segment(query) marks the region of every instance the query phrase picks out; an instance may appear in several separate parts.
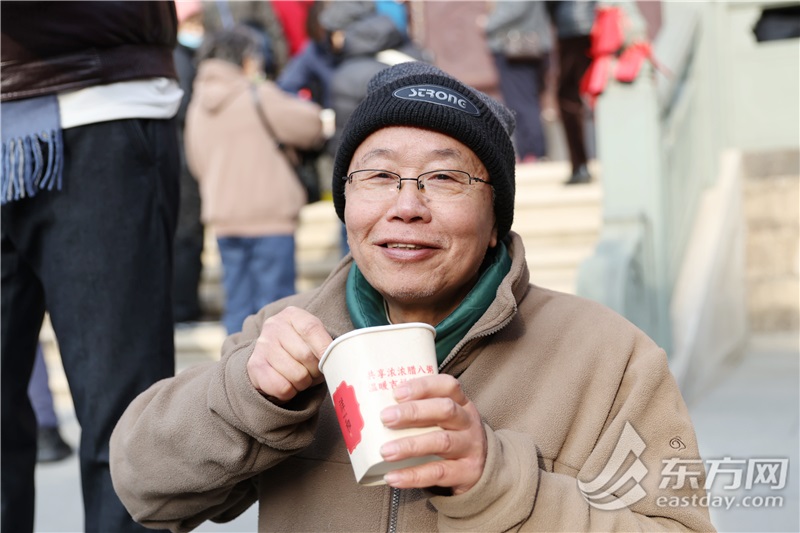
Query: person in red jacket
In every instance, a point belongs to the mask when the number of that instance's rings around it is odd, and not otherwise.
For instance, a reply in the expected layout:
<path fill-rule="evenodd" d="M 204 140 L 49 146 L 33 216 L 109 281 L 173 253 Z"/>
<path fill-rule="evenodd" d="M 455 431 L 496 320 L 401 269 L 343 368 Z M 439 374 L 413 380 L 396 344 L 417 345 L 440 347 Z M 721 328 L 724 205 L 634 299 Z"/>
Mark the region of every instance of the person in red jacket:
<path fill-rule="evenodd" d="M 307 18 L 314 2 L 307 0 L 282 0 L 278 1 L 271 1 L 272 7 L 281 25 L 285 39 L 289 48 L 289 59 L 300 53 L 308 41 L 309 37 L 306 30 L 307 24 L 306 25 Z"/>

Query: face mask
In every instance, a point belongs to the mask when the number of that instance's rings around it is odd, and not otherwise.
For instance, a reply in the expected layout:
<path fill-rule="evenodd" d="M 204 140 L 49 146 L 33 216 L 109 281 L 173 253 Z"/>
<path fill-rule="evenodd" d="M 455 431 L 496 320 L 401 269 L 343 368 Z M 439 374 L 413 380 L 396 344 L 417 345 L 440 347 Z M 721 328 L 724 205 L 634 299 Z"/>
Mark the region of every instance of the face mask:
<path fill-rule="evenodd" d="M 179 31 L 177 35 L 177 39 L 180 44 L 186 47 L 191 49 L 195 49 L 199 48 L 202 43 L 203 39 L 203 34 L 201 33 L 188 32 L 184 31 Z"/>

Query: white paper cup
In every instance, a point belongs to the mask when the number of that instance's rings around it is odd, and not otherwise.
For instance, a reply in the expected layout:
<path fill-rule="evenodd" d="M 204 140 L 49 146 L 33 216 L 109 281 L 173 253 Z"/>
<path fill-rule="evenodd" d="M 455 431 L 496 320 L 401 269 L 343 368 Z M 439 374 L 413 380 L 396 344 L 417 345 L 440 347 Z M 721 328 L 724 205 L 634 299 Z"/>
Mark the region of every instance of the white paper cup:
<path fill-rule="evenodd" d="M 384 461 L 379 450 L 384 443 L 401 438 L 439 430 L 440 427 L 397 429 L 386 428 L 380 420 L 380 413 L 385 407 L 397 404 L 393 396 L 393 389 L 409 379 L 438 373 L 434 339 L 436 329 L 425 323 L 406 323 L 401 324 L 358 329 L 341 336 L 332 342 L 320 359 L 319 368 L 324 375 L 336 412 L 357 482 L 363 485 L 384 485 L 383 476 L 390 471 L 409 467 L 441 459 L 437 456 L 427 456 L 392 462 Z"/>

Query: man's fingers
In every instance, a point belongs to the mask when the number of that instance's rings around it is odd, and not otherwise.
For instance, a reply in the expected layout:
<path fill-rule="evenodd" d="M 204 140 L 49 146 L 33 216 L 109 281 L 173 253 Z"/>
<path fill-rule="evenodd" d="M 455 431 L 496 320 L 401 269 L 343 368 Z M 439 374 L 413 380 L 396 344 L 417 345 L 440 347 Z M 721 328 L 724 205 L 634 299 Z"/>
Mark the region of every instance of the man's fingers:
<path fill-rule="evenodd" d="M 279 313 L 265 320 L 259 337 L 248 362 L 248 374 L 255 388 L 268 397 L 287 402 L 298 393 L 324 380 L 318 368 L 319 359 L 332 340 L 320 320 L 306 311 L 295 307 L 288 307 Z"/>
<path fill-rule="evenodd" d="M 453 432 L 446 430 L 439 430 L 419 435 L 395 440 L 384 444 L 381 448 L 381 454 L 386 461 L 397 461 L 412 457 L 419 457 L 429 455 L 437 455 L 443 458 L 457 457 L 464 453 L 469 447 L 468 443 L 462 442 L 464 437 L 457 432 Z"/>
<path fill-rule="evenodd" d="M 439 375 L 427 376 L 413 379 L 405 382 L 393 390 L 395 398 L 398 402 L 403 402 L 427 398 L 447 397 L 461 405 L 466 405 L 469 401 L 462 389 L 459 381 L 453 376 L 446 374 L 437 374 Z"/>
<path fill-rule="evenodd" d="M 473 486 L 476 480 L 473 472 L 475 468 L 464 461 L 442 461 L 430 462 L 419 466 L 398 470 L 391 471 L 385 475 L 384 479 L 389 486 L 396 488 L 420 488 L 437 486 L 442 487 L 452 487 L 454 495 L 464 492 Z"/>
<path fill-rule="evenodd" d="M 305 343 L 311 348 L 314 355 L 316 357 L 317 363 L 333 339 L 327 331 L 321 321 L 314 316 L 304 310 L 293 307 L 288 307 L 285 311 L 288 315 L 294 330 Z"/>
<path fill-rule="evenodd" d="M 449 375 L 436 375 L 409 380 L 393 390 L 398 404 L 385 408 L 381 413 L 381 419 L 385 426 L 391 428 L 440 426 L 445 429 L 462 430 L 468 428 L 472 422 L 472 414 L 465 409 L 470 403 L 457 379 Z"/>
<path fill-rule="evenodd" d="M 272 369 L 261 375 L 261 386 L 256 388 L 271 400 L 281 403 L 289 401 L 297 394 L 298 390 L 294 385 L 281 374 Z"/>
<path fill-rule="evenodd" d="M 398 404 L 385 408 L 381 413 L 381 419 L 386 427 L 399 429 L 404 428 L 438 426 L 440 430 L 395 440 L 384 444 L 380 450 L 384 459 L 391 462 L 414 457 L 437 456 L 443 459 L 414 467 L 389 472 L 384 478 L 390 486 L 398 488 L 419 488 L 433 486 L 451 487 L 455 494 L 467 491 L 479 480 L 484 468 L 486 453 L 486 437 L 480 415 L 474 405 L 467 398 L 456 379 L 448 375 L 437 375 L 410 380 L 394 390 Z"/>
<path fill-rule="evenodd" d="M 267 361 L 273 370 L 277 372 L 293 385 L 299 391 L 310 387 L 315 378 L 320 376 L 318 369 L 312 364 L 307 363 L 308 360 L 313 360 L 313 357 L 299 355 L 296 351 L 292 352 L 288 351 L 278 354 L 271 354 L 267 356 Z M 285 353 L 293 354 L 286 357 Z"/>
<path fill-rule="evenodd" d="M 471 422 L 471 417 L 463 407 L 450 398 L 430 398 L 421 400 L 406 402 L 385 408 L 381 413 L 381 420 L 387 428 L 396 428 L 440 426 L 445 429 L 460 430 L 468 428 Z"/>
<path fill-rule="evenodd" d="M 320 378 L 321 374 L 318 368 L 318 359 L 314 351 L 293 328 L 290 333 L 279 337 L 274 343 L 270 343 L 261 338 L 257 342 L 264 344 L 265 352 L 264 357 L 279 371 L 285 370 L 290 373 L 284 375 L 291 380 L 302 379 L 304 373 L 312 379 Z M 302 370 L 293 368 L 295 362 Z"/>
<path fill-rule="evenodd" d="M 388 442 L 381 447 L 381 453 L 384 459 L 389 462 L 398 461 L 412 457 L 437 456 L 442 459 L 417 466 L 389 472 L 385 477 L 386 483 L 395 488 L 419 488 L 435 486 L 451 487 L 456 494 L 466 491 L 476 483 L 482 474 L 485 461 L 485 442 L 479 436 L 467 431 L 456 431 L 442 430 Z"/>

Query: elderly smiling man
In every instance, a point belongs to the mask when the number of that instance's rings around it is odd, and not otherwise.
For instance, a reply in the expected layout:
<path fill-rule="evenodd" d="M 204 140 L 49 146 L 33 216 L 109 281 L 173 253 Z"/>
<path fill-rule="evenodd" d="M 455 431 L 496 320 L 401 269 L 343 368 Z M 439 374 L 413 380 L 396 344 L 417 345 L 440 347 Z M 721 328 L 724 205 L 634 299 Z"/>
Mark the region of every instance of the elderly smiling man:
<path fill-rule="evenodd" d="M 662 351 L 636 327 L 599 304 L 531 285 L 521 239 L 511 231 L 514 201 L 513 117 L 506 108 L 428 64 L 406 63 L 383 70 L 371 81 L 368 94 L 350 119 L 334 162 L 335 210 L 346 224 L 351 253 L 318 289 L 271 304 L 245 322 L 243 331 L 226 339 L 220 362 L 193 367 L 150 388 L 133 402 L 114 431 L 110 461 L 115 488 L 134 517 L 146 526 L 186 531 L 206 520 L 228 521 L 258 500 L 260 531 L 457 531 L 713 530 L 705 507 L 659 507 L 660 497 L 703 495 L 704 474 L 691 421 Z M 389 428 L 437 425 L 442 431 L 391 441 L 380 452 L 389 461 L 434 454 L 442 460 L 387 473 L 383 487 L 357 485 L 318 362 L 332 339 L 356 328 L 419 321 L 435 326 L 440 374 L 408 381 L 394 391 L 398 404 L 382 411 L 382 422 Z M 688 471 L 678 479 L 662 473 L 669 460 Z"/>

